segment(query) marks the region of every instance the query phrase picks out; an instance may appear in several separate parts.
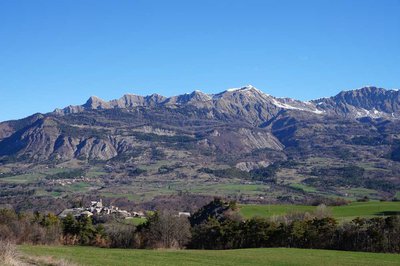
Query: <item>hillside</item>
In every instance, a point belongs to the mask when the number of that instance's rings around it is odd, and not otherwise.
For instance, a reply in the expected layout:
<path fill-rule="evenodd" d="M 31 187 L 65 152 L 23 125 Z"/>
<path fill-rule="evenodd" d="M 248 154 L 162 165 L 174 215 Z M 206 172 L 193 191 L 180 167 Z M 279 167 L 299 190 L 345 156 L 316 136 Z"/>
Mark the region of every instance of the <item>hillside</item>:
<path fill-rule="evenodd" d="M 153 94 L 149 96 L 125 95 L 119 99 L 108 101 L 93 96 L 83 105 L 66 107 L 47 114 L 35 114 L 24 119 L 0 123 L 0 204 L 10 204 L 19 209 L 51 208 L 54 212 L 77 202 L 101 197 L 108 201 L 117 201 L 122 205 L 139 205 L 150 209 L 173 202 L 181 209 L 191 210 L 214 195 L 224 196 L 246 203 L 256 202 L 307 203 L 320 198 L 330 199 L 340 197 L 352 200 L 366 196 L 375 199 L 392 199 L 400 189 L 400 137 L 398 133 L 400 129 L 399 91 L 370 87 L 340 93 L 333 97 L 304 102 L 292 99 L 273 97 L 250 85 L 241 88 L 231 89 L 212 95 L 197 91 L 179 96 L 169 97 Z M 186 200 L 189 195 L 196 195 L 192 202 Z"/>

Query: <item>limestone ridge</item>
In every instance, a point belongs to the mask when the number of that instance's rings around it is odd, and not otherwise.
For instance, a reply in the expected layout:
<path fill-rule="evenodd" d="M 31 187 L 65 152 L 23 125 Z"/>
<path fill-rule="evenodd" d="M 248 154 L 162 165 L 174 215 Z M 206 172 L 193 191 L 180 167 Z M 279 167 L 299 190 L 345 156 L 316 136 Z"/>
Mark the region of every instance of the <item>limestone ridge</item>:
<path fill-rule="evenodd" d="M 333 97 L 316 100 L 312 102 L 317 105 L 319 109 L 340 115 L 356 117 L 371 117 L 376 118 L 380 117 L 393 118 L 399 118 L 400 110 L 400 92 L 397 90 L 387 90 L 380 88 L 369 86 L 357 90 L 343 91 Z"/>
<path fill-rule="evenodd" d="M 335 115 L 358 118 L 361 117 L 387 117 L 396 118 L 400 117 L 400 93 L 396 90 L 386 90 L 382 88 L 372 87 L 365 87 L 356 90 L 344 91 L 332 97 L 319 99 L 305 102 L 288 98 L 279 98 L 269 95 L 250 85 L 239 88 L 229 89 L 217 94 L 206 94 L 198 90 L 186 94 L 170 97 L 154 94 L 147 96 L 143 96 L 132 94 L 127 94 L 118 99 L 109 101 L 105 101 L 95 96 L 90 97 L 86 103 L 80 106 L 69 106 L 63 109 L 56 109 L 53 113 L 60 114 L 64 114 L 78 113 L 87 110 L 144 107 L 163 107 L 192 106 L 211 110 L 216 109 L 220 112 L 226 114 L 232 114 L 234 113 L 243 114 L 247 113 L 254 118 L 254 113 L 249 111 L 249 109 L 259 109 L 260 120 L 264 120 L 277 113 L 283 110 L 292 110 L 302 112 L 307 112 L 320 115 Z"/>
<path fill-rule="evenodd" d="M 247 160 L 245 165 L 258 165 L 261 160 L 265 166 L 277 158 L 285 159 L 293 149 L 303 152 L 299 156 L 320 151 L 328 145 L 337 145 L 343 148 L 352 145 L 354 137 L 363 137 L 363 143 L 385 143 L 389 145 L 397 143 L 400 112 L 400 100 L 399 91 L 372 87 L 366 87 L 356 90 L 344 91 L 332 97 L 305 102 L 288 98 L 276 98 L 250 85 L 239 88 L 229 89 L 217 94 L 208 94 L 198 91 L 171 97 L 166 97 L 156 94 L 145 96 L 127 94 L 116 100 L 105 101 L 95 96 L 90 97 L 84 105 L 71 106 L 46 114 L 36 114 L 23 119 L 0 123 L 0 163 L 15 160 L 36 162 L 41 161 L 64 161 L 73 159 L 86 160 L 107 160 L 125 157 L 139 156 L 142 161 L 152 160 L 148 149 L 155 146 L 167 149 L 173 148 L 194 154 L 200 152 L 207 154 L 227 154 L 234 156 L 265 149 L 270 151 L 274 158 L 270 158 L 264 154 L 260 158 Z M 374 151 L 376 144 L 371 144 L 369 152 Z M 383 151 L 381 146 L 379 154 Z"/>

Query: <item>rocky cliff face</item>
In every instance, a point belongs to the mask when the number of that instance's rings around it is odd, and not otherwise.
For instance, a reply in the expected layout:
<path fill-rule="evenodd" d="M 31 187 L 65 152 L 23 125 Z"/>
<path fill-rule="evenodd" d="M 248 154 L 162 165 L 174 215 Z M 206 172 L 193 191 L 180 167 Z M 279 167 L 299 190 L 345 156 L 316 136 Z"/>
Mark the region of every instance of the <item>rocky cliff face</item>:
<path fill-rule="evenodd" d="M 125 95 L 119 99 L 106 102 L 93 95 L 83 106 L 69 106 L 63 109 L 58 109 L 53 113 L 60 114 L 65 114 L 78 113 L 90 110 L 100 110 L 120 108 L 125 109 L 140 107 L 155 108 L 153 107 L 168 108 L 176 108 L 193 107 L 206 114 L 205 118 L 218 118 L 223 117 L 244 120 L 256 125 L 267 121 L 277 115 L 280 111 L 291 110 L 303 111 L 322 115 L 323 111 L 319 110 L 316 105 L 310 102 L 303 102 L 290 99 L 280 99 L 266 94 L 252 86 L 250 85 L 241 88 L 229 89 L 218 94 L 210 95 L 197 91 L 187 94 L 167 98 L 160 95 L 154 94 L 149 96 L 129 95 Z"/>
<path fill-rule="evenodd" d="M 196 91 L 186 94 L 167 98 L 157 94 L 146 96 L 133 95 L 129 94 L 124 96 L 117 100 L 112 100 L 108 102 L 102 100 L 97 97 L 93 96 L 82 106 L 69 106 L 63 109 L 57 109 L 54 113 L 61 114 L 67 114 L 83 112 L 88 110 L 111 109 L 118 108 L 153 107 L 175 108 L 187 106 L 191 106 L 200 109 L 204 109 L 208 111 L 208 118 L 213 118 L 217 114 L 224 116 L 244 118 L 248 121 L 259 123 L 265 122 L 274 117 L 281 111 L 290 110 L 321 115 L 328 115 L 357 118 L 364 117 L 373 117 L 396 118 L 400 117 L 400 92 L 396 90 L 386 90 L 382 88 L 372 87 L 365 87 L 357 90 L 343 91 L 332 97 L 304 102 L 288 98 L 277 98 L 267 94 L 250 85 L 244 87 L 235 89 L 229 89 L 220 93 L 211 95 Z"/>
<path fill-rule="evenodd" d="M 125 154 L 130 154 L 137 150 L 145 150 L 152 145 L 166 146 L 181 145 L 186 150 L 214 152 L 230 154 L 250 153 L 256 150 L 266 149 L 281 152 L 295 146 L 305 153 L 331 145 L 347 145 L 356 136 L 375 136 L 393 144 L 398 135 L 384 133 L 373 121 L 383 119 L 387 120 L 385 127 L 398 125 L 397 117 L 400 117 L 400 100 L 399 91 L 389 90 L 373 87 L 366 87 L 358 90 L 342 92 L 333 97 L 306 102 L 285 98 L 277 98 L 267 94 L 249 85 L 238 89 L 230 89 L 217 94 L 211 95 L 198 91 L 168 98 L 160 95 L 141 96 L 128 94 L 116 100 L 106 101 L 94 96 L 81 106 L 69 106 L 44 115 L 39 114 L 20 120 L 0 123 L 0 155 L 3 159 L 11 157 L 15 159 L 36 161 L 55 160 L 61 161 L 74 159 L 93 160 L 109 160 Z M 359 120 L 363 117 L 370 117 L 371 121 Z"/>
<path fill-rule="evenodd" d="M 372 87 L 365 87 L 357 90 L 343 91 L 333 97 L 313 101 L 319 108 L 331 114 L 357 118 L 361 117 L 386 118 L 400 118 L 400 92 L 396 90 L 386 90 L 382 88 Z"/>

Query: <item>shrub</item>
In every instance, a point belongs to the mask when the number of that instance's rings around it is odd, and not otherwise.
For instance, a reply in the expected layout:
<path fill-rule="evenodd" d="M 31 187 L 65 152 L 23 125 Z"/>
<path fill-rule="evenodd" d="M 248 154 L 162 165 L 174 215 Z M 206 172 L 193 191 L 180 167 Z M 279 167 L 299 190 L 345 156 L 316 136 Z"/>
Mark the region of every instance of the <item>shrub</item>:
<path fill-rule="evenodd" d="M 17 253 L 15 245 L 10 242 L 6 241 L 1 241 L 0 239 L 0 261 L 6 265 L 16 265 L 14 266 L 21 265 L 18 263 L 17 254 Z"/>

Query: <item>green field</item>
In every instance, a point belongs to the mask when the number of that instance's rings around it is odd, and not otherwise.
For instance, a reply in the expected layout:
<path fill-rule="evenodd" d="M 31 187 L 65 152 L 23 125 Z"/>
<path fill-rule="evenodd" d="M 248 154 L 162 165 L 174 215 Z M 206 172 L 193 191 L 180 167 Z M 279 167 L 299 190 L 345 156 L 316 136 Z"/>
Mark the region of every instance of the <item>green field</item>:
<path fill-rule="evenodd" d="M 31 173 L 27 174 L 24 174 L 0 178 L 0 182 L 7 183 L 23 184 L 32 183 L 37 181 L 43 177 L 44 176 L 39 173 Z"/>
<path fill-rule="evenodd" d="M 382 202 L 373 201 L 369 202 L 353 202 L 346 206 L 328 207 L 331 211 L 333 217 L 340 219 L 351 219 L 357 217 L 369 217 L 387 215 L 400 214 L 400 202 Z M 240 205 L 240 212 L 245 218 L 249 218 L 257 216 L 262 217 L 270 217 L 276 215 L 281 215 L 286 214 L 292 212 L 311 212 L 317 208 L 313 206 L 297 205 Z"/>
<path fill-rule="evenodd" d="M 133 217 L 133 218 L 125 220 L 126 224 L 127 223 L 133 224 L 137 226 L 146 222 L 148 220 L 145 218 Z"/>
<path fill-rule="evenodd" d="M 205 193 L 212 193 L 217 195 L 226 194 L 239 193 L 243 193 L 247 195 L 257 194 L 261 194 L 266 193 L 263 191 L 269 187 L 269 186 L 257 184 L 233 184 L 229 183 L 231 184 L 198 184 L 193 188 L 189 192 L 196 193 L 200 193 L 198 194 Z"/>
<path fill-rule="evenodd" d="M 400 265 L 400 255 L 396 254 L 386 254 L 321 250 L 292 249 L 284 248 L 256 249 L 226 250 L 219 251 L 201 250 L 159 250 L 105 249 L 106 248 L 59 246 L 54 247 L 46 246 L 22 246 L 18 248 L 24 256 L 43 256 L 66 260 L 81 265 L 111 265 L 115 266 L 122 265 L 216 265 L 327 265 L 361 265 L 365 266 L 370 265 Z"/>

